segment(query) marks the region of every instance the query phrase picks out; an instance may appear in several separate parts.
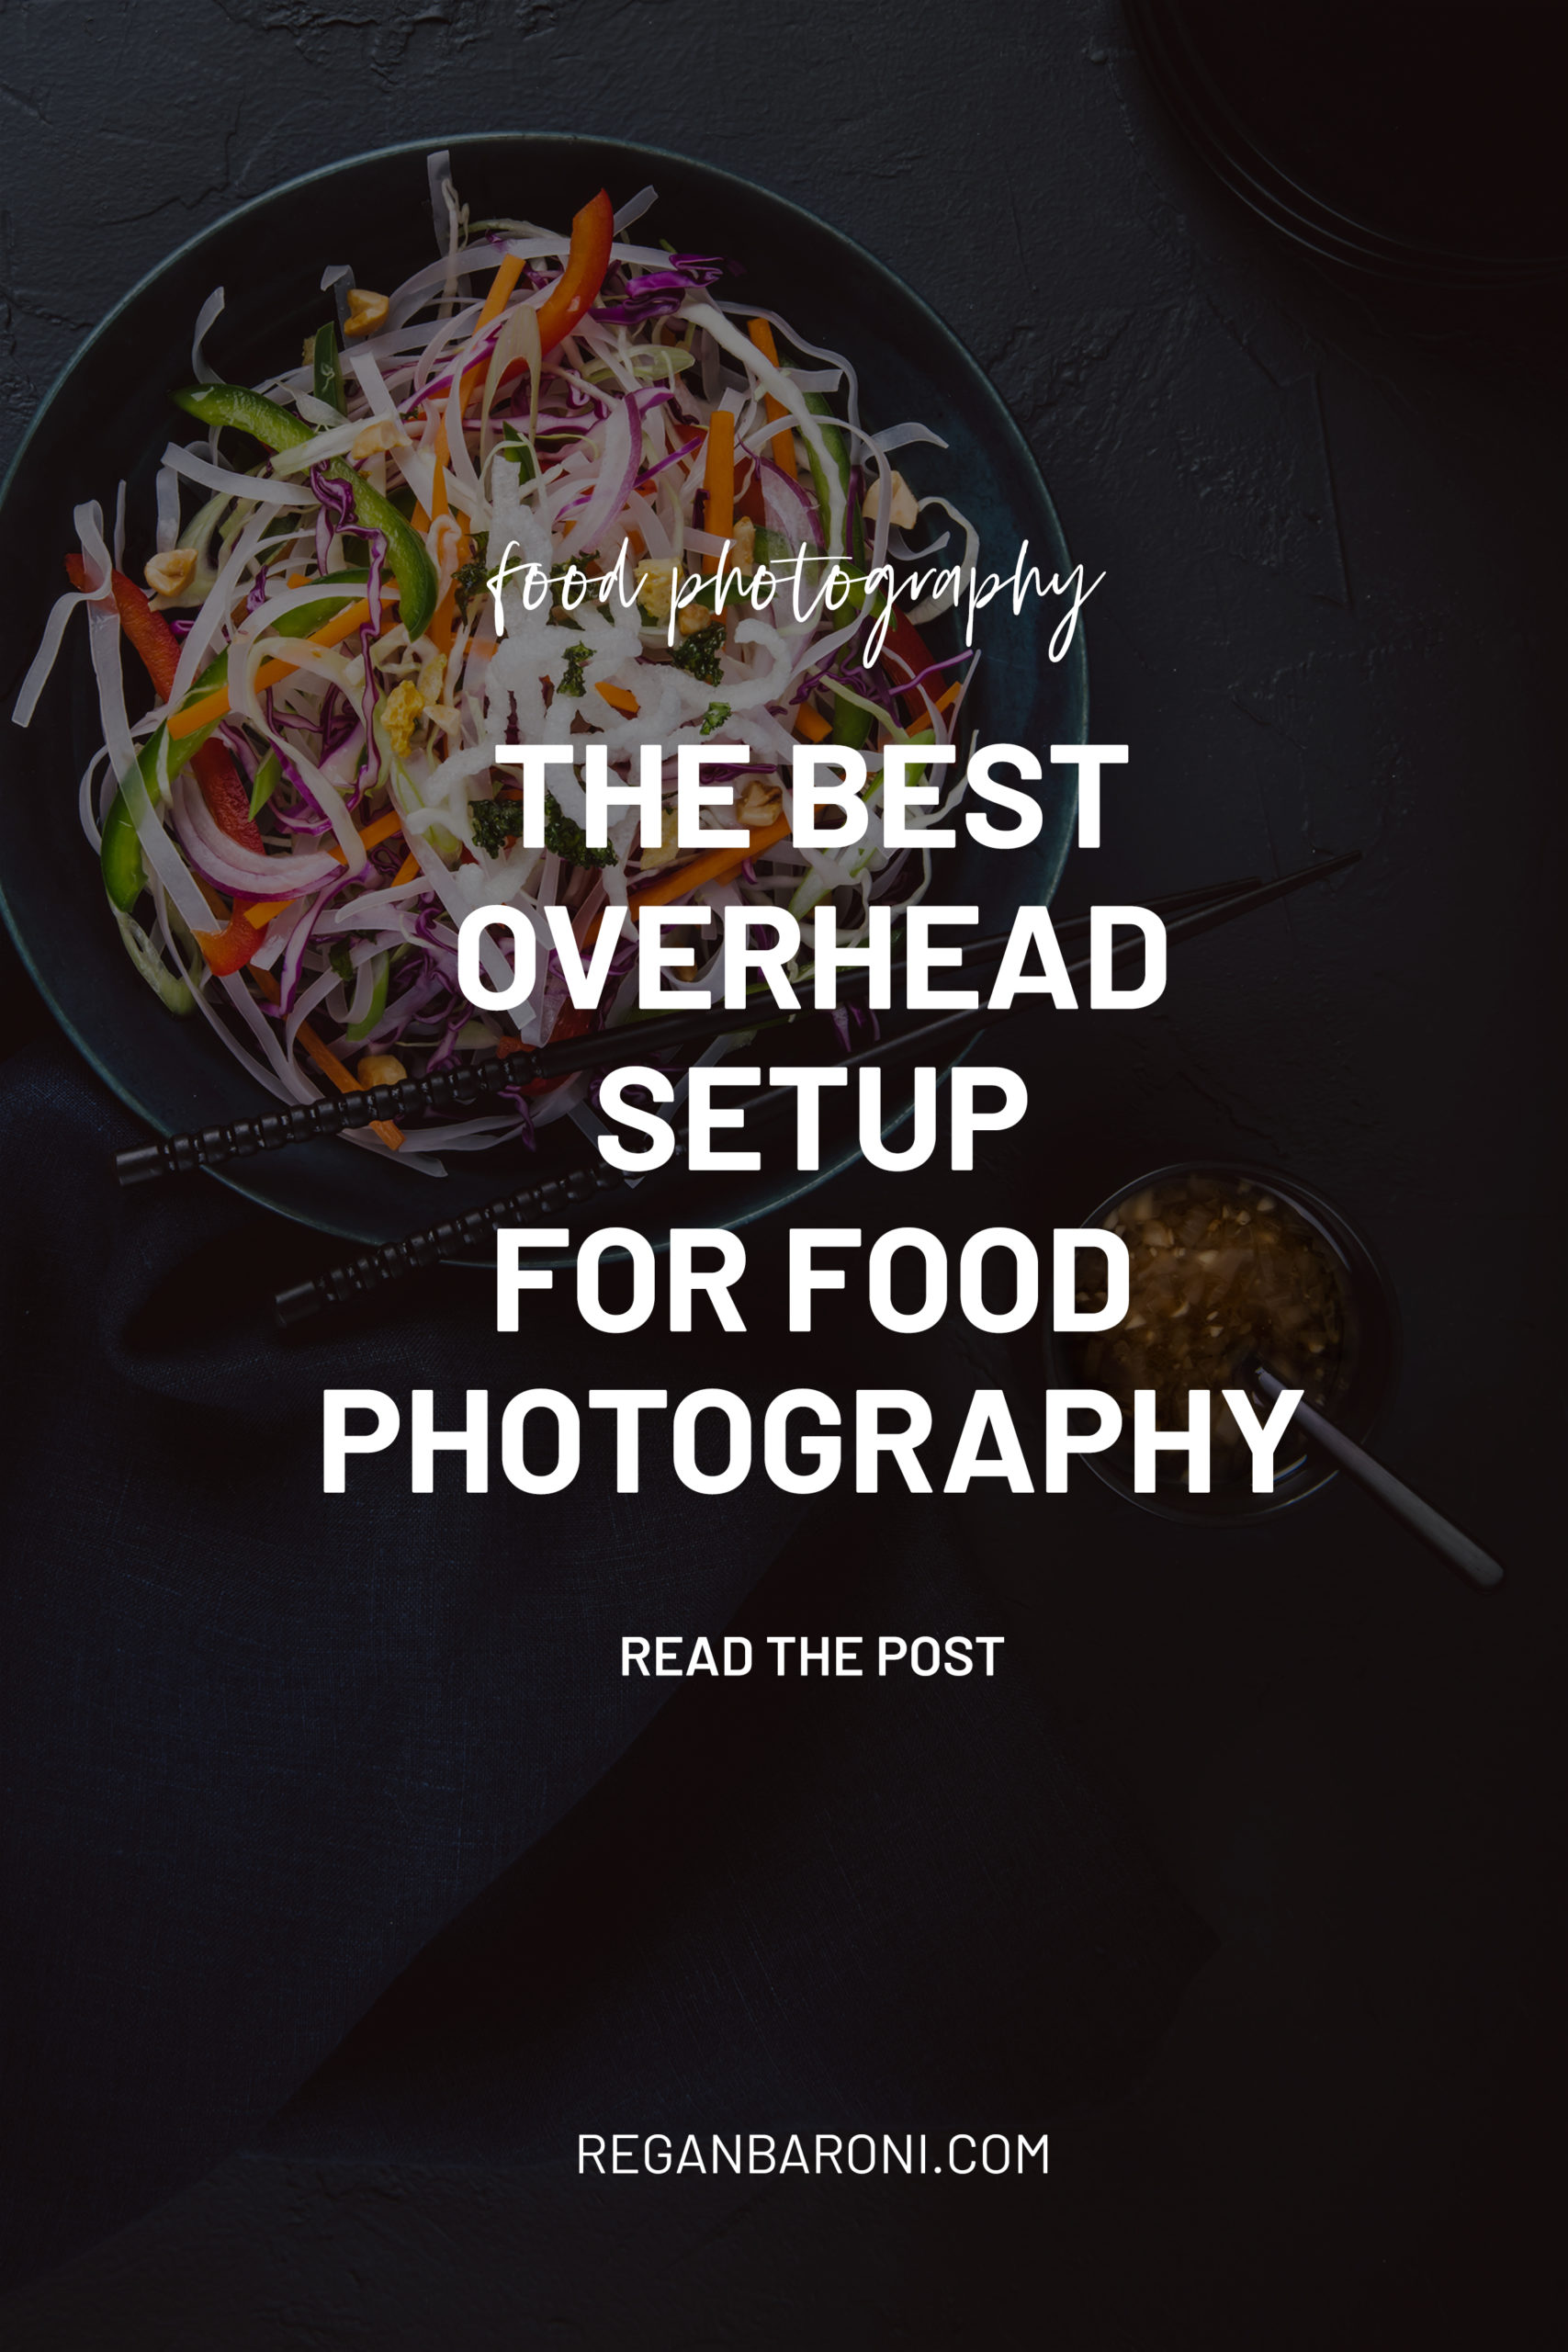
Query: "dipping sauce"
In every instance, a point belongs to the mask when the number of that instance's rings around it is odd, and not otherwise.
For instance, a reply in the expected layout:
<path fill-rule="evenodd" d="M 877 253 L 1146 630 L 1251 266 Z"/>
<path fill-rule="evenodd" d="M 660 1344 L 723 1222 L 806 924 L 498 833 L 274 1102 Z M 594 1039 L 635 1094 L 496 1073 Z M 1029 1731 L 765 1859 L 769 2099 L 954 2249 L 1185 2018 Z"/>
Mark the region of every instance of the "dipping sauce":
<path fill-rule="evenodd" d="M 1114 1207 L 1103 1223 L 1125 1239 L 1131 1259 L 1129 1310 L 1122 1325 L 1081 1341 L 1084 1375 L 1130 1410 L 1134 1389 L 1154 1389 L 1160 1427 L 1186 1426 L 1191 1389 L 1212 1391 L 1212 1435 L 1215 1447 L 1243 1444 L 1220 1390 L 1239 1385 L 1241 1370 L 1254 1353 L 1320 1409 L 1329 1404 L 1346 1358 L 1348 1310 L 1342 1272 L 1327 1243 L 1259 1181 L 1196 1170 L 1156 1182 Z M 1104 1306 L 1104 1283 L 1077 1293 L 1080 1306 Z"/>

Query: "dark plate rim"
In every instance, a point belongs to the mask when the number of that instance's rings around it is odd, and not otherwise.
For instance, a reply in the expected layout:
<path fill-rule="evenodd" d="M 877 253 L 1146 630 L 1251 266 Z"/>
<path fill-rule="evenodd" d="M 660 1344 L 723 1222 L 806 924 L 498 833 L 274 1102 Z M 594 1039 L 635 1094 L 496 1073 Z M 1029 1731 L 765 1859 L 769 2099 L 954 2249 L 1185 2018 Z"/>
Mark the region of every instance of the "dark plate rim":
<path fill-rule="evenodd" d="M 1234 196 L 1269 226 L 1314 255 L 1366 276 L 1461 292 L 1543 288 L 1562 282 L 1568 266 L 1565 255 L 1473 251 L 1416 237 L 1346 210 L 1309 187 L 1275 158 L 1218 86 L 1206 58 L 1179 15 L 1159 0 L 1123 0 L 1145 69 L 1187 140 Z"/>

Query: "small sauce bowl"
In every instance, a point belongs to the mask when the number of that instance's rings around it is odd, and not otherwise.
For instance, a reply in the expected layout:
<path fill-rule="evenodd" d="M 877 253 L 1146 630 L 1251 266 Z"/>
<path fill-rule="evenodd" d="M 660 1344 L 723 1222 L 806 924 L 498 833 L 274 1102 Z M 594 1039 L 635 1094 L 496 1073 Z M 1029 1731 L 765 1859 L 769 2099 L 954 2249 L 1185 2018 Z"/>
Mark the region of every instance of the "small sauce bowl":
<path fill-rule="evenodd" d="M 1132 1253 L 1131 1303 L 1123 1324 L 1099 1334 L 1050 1334 L 1046 1345 L 1051 1385 L 1100 1389 L 1116 1396 L 1124 1413 L 1123 1433 L 1115 1446 L 1081 1457 L 1106 1485 L 1157 1516 L 1243 1523 L 1269 1516 L 1315 1492 L 1337 1475 L 1334 1464 L 1287 1430 L 1276 1456 L 1273 1492 L 1264 1497 L 1251 1491 L 1251 1459 L 1219 1391 L 1245 1385 L 1245 1365 L 1259 1356 L 1357 1442 L 1368 1438 L 1393 1384 L 1398 1331 L 1390 1287 L 1370 1247 L 1332 1205 L 1301 1184 L 1264 1169 L 1217 1160 L 1165 1166 L 1125 1185 L 1082 1222 L 1119 1232 Z M 1155 1490 L 1138 1494 L 1132 1484 L 1131 1389 L 1159 1390 L 1159 1426 L 1186 1428 L 1188 1388 L 1208 1388 L 1213 1397 L 1210 1493 L 1190 1492 L 1185 1455 L 1161 1453 Z M 1103 1303 L 1104 1283 L 1078 1295 L 1081 1306 Z"/>

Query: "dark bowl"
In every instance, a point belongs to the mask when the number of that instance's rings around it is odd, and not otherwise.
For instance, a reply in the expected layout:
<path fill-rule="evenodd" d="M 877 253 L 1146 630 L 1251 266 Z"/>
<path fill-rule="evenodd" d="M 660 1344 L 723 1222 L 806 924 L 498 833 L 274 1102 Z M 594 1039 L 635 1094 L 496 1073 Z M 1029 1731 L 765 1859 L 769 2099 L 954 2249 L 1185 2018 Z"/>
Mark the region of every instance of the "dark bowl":
<path fill-rule="evenodd" d="M 349 258 L 358 283 L 393 285 L 434 251 L 423 142 L 349 160 L 290 183 L 235 212 L 184 247 L 126 298 L 90 338 L 47 398 L 0 492 L 0 609 L 15 670 L 0 685 L 7 709 L 62 579 L 73 503 L 96 496 L 111 513 L 118 481 L 127 481 L 128 547 L 152 545 L 154 472 L 178 416 L 167 395 L 188 377 L 191 328 L 201 301 L 220 283 L 231 299 L 206 347 L 220 372 L 251 382 L 289 361 L 322 315 L 321 267 Z M 911 458 L 918 482 L 945 488 L 974 519 L 993 569 L 1008 571 L 1021 539 L 1043 572 L 1071 569 L 1062 532 L 1032 457 L 1003 404 L 968 352 L 922 301 L 861 247 L 785 200 L 711 166 L 627 142 L 511 132 L 453 140 L 453 173 L 475 219 L 498 213 L 562 220 L 603 183 L 619 201 L 650 180 L 660 193 L 649 230 L 687 250 L 720 249 L 746 264 L 745 284 L 816 341 L 843 350 L 861 373 L 863 413 L 874 425 L 919 417 L 949 443 Z M 181 1022 L 164 1012 L 127 962 L 76 813 L 78 777 L 100 738 L 85 632 L 76 621 L 28 731 L 6 728 L 0 808 L 0 903 L 23 960 L 68 1034 L 124 1102 L 163 1135 L 254 1114 L 266 1105 L 198 1016 Z M 320 1141 L 222 1170 L 224 1182 L 288 1216 L 361 1243 L 381 1243 L 592 1156 L 581 1133 L 566 1119 L 542 1132 L 536 1154 L 514 1146 L 457 1159 L 435 1185 L 334 1141 Z M 976 722 L 983 739 L 1038 745 L 1086 739 L 1087 681 L 1081 635 L 1059 665 L 1046 656 L 1060 605 L 1032 602 L 1016 620 L 1005 596 L 979 615 Z M 857 1157 L 852 1132 L 840 1128 L 825 1140 L 821 1171 L 802 1175 L 774 1151 L 753 1177 L 652 1179 L 621 1195 L 616 1214 L 663 1239 L 671 1214 L 738 1227 L 778 1209 L 826 1182 Z M 1046 765 L 1042 833 L 1030 851 L 1002 854 L 963 842 L 943 863 L 942 899 L 979 907 L 982 931 L 1004 928 L 1020 903 L 1049 899 L 1067 850 L 1075 809 L 1068 769 Z"/>
<path fill-rule="evenodd" d="M 1359 0 L 1124 0 L 1135 43 L 1156 87 L 1199 154 L 1240 201 L 1308 254 L 1366 279 L 1426 287 L 1455 298 L 1483 288 L 1540 295 L 1568 277 L 1568 223 L 1558 150 L 1562 35 L 1560 11 L 1529 0 L 1499 0 L 1483 19 L 1471 7 L 1369 8 Z"/>
<path fill-rule="evenodd" d="M 1266 1168 L 1214 1160 L 1197 1160 L 1163 1166 L 1123 1185 L 1082 1221 L 1085 1230 L 1104 1227 L 1112 1213 L 1145 1188 L 1197 1173 L 1264 1187 L 1289 1206 L 1326 1249 L 1339 1277 L 1346 1316 L 1346 1339 L 1336 1380 L 1323 1408 L 1327 1418 L 1359 1443 L 1368 1441 L 1393 1386 L 1398 1354 L 1397 1319 L 1390 1283 L 1370 1246 L 1332 1204 L 1296 1181 Z M 1338 1474 L 1330 1460 L 1288 1434 L 1285 1443 L 1295 1448 L 1277 1472 L 1274 1491 L 1267 1497 L 1219 1481 L 1208 1495 L 1193 1495 L 1175 1474 L 1147 1494 L 1134 1491 L 1130 1441 L 1081 1457 L 1107 1486 L 1145 1510 L 1168 1519 L 1243 1526 L 1274 1515 L 1323 1488 Z M 1053 1385 L 1084 1385 L 1079 1363 L 1082 1343 L 1054 1332 L 1046 1338 L 1048 1378 Z"/>

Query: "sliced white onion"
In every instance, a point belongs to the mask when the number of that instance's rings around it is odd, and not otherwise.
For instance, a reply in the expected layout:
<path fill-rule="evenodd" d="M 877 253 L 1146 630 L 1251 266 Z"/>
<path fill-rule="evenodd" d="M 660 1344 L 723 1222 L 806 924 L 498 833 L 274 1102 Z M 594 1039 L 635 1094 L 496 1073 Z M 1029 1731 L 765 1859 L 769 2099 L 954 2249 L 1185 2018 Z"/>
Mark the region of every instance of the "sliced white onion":
<path fill-rule="evenodd" d="M 225 834 L 209 811 L 194 776 L 187 767 L 174 781 L 171 804 L 177 832 L 201 870 L 220 888 L 252 894 L 259 898 L 291 898 L 317 887 L 343 871 L 340 863 L 324 851 L 271 856 L 252 851 Z M 198 928 L 212 928 L 213 917 L 206 912 Z"/>

